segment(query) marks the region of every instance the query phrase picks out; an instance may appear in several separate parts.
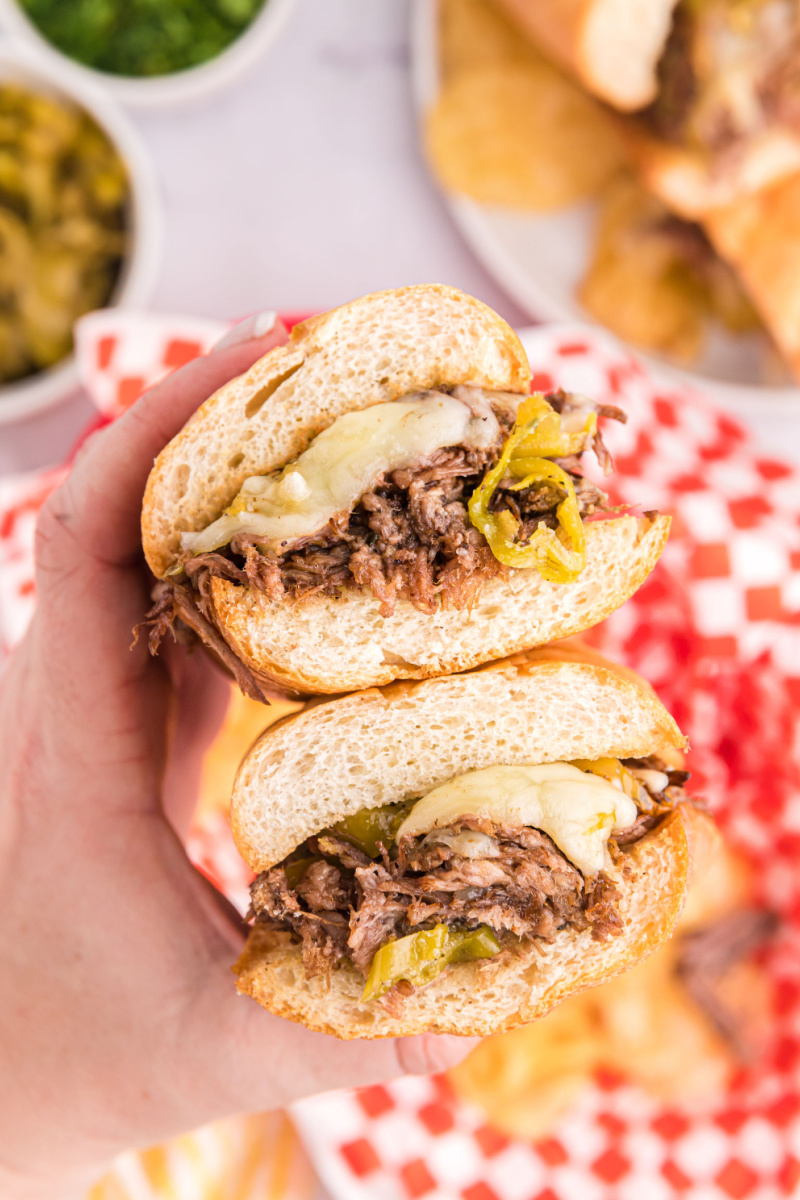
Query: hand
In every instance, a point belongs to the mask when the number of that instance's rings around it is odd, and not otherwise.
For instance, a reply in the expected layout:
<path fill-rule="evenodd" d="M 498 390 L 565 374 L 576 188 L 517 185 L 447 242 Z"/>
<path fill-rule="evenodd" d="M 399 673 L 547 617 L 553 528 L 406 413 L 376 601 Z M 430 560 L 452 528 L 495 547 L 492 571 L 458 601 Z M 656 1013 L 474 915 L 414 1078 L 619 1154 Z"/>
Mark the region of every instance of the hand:
<path fill-rule="evenodd" d="M 90 438 L 67 480 L 41 511 L 36 542 L 38 605 L 32 626 L 8 665 L 0 689 L 0 1073 L 0 1194 L 8 1200 L 78 1196 L 118 1151 L 159 1141 L 223 1115 L 273 1108 L 314 1092 L 369 1083 L 407 1072 L 440 1070 L 464 1056 L 472 1041 L 442 1036 L 344 1044 L 277 1018 L 236 993 L 231 967 L 243 944 L 242 927 L 187 858 L 181 840 L 194 805 L 202 755 L 224 716 L 230 685 L 205 656 L 167 645 L 158 661 L 150 658 L 143 640 L 131 651 L 131 630 L 148 608 L 148 583 L 142 566 L 139 521 L 144 486 L 154 458 L 206 397 L 287 337 L 281 326 L 262 336 L 251 321 L 206 355 L 153 388 L 115 424 Z"/>

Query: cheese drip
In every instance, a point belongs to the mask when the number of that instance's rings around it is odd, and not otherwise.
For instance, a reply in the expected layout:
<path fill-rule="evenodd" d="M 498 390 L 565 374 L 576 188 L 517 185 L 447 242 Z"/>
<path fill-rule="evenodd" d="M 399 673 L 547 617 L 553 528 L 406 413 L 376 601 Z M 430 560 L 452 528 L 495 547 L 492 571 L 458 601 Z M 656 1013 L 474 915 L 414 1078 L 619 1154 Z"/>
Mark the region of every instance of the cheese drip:
<path fill-rule="evenodd" d="M 314 439 L 306 451 L 278 474 L 249 477 L 225 514 L 201 532 L 182 534 L 182 551 L 197 554 L 218 550 L 239 533 L 255 535 L 261 545 L 280 551 L 287 543 L 318 533 L 336 516 L 348 514 L 382 475 L 414 465 L 440 449 L 457 445 L 489 445 L 499 434 L 499 424 L 487 404 L 475 416 L 468 405 L 449 395 L 435 392 L 404 400 L 375 405 L 363 410 L 344 414 Z"/>
<path fill-rule="evenodd" d="M 462 775 L 435 789 L 417 802 L 397 832 L 397 841 L 406 836 L 419 837 L 434 829 L 452 826 L 465 816 L 485 818 L 498 825 L 534 827 L 549 835 L 562 853 L 585 875 L 593 875 L 608 865 L 607 843 L 612 830 L 627 828 L 637 820 L 638 810 L 633 800 L 600 776 L 585 772 L 567 763 L 558 762 L 540 765 L 494 766 Z"/>

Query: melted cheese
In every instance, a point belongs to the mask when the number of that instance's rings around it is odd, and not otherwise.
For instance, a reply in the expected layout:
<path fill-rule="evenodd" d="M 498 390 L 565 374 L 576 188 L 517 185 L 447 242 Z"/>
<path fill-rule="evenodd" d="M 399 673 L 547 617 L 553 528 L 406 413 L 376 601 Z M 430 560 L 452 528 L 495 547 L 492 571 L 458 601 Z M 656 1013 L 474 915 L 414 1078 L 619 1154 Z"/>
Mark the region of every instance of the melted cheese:
<path fill-rule="evenodd" d="M 197 554 L 213 551 L 227 544 L 238 532 L 255 535 L 261 544 L 280 550 L 289 542 L 316 534 L 337 516 L 348 514 L 383 474 L 412 466 L 442 448 L 459 445 L 489 445 L 499 433 L 499 424 L 488 406 L 477 413 L 459 399 L 434 392 L 342 415 L 312 441 L 309 448 L 279 474 L 249 477 L 227 512 L 201 532 L 182 534 L 182 550 Z"/>
<path fill-rule="evenodd" d="M 464 816 L 484 817 L 499 825 L 534 827 L 549 835 L 565 856 L 586 875 L 591 875 L 608 865 L 607 843 L 612 830 L 627 828 L 635 822 L 638 812 L 633 800 L 600 776 L 584 772 L 566 762 L 540 765 L 496 766 L 466 773 L 435 789 L 416 803 L 397 833 L 397 838 L 427 834 L 433 829 L 451 826 Z"/>

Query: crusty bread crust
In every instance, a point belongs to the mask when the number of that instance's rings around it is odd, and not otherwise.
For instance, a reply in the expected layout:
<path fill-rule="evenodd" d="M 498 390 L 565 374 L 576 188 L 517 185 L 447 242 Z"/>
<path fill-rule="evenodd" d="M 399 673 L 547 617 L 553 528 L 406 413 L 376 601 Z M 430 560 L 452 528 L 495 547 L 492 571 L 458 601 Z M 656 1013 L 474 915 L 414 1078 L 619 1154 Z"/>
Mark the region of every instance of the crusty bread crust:
<path fill-rule="evenodd" d="M 780 350 L 800 379 L 800 172 L 775 185 L 708 214 L 704 224 L 709 237 L 720 255 L 737 271 Z"/>
<path fill-rule="evenodd" d="M 525 652 L 464 674 L 413 683 L 397 683 L 306 706 L 302 711 L 268 728 L 241 763 L 234 785 L 231 813 L 233 835 L 241 856 L 258 873 L 276 864 L 310 836 L 353 813 L 423 795 L 457 775 L 497 764 L 536 763 L 608 756 L 627 758 L 674 751 L 687 745 L 675 722 L 643 679 L 589 652 L 555 647 Z"/>
<path fill-rule="evenodd" d="M 421 679 L 467 669 L 523 649 L 581 632 L 607 617 L 635 592 L 655 566 L 668 538 L 670 518 L 659 514 L 653 518 L 625 517 L 586 523 L 587 565 L 576 584 L 562 585 L 547 583 L 535 569 L 512 571 L 509 579 L 487 581 L 475 603 L 468 609 L 440 609 L 433 615 L 419 614 L 409 601 L 399 600 L 393 617 L 381 618 L 377 599 L 354 588 L 337 598 L 314 596 L 296 603 L 270 602 L 262 594 L 217 577 L 212 580 L 212 597 L 217 625 L 241 661 L 291 695 L 334 693 L 387 684 L 396 679 Z"/>
<path fill-rule="evenodd" d="M 489 307 L 455 289 L 438 285 L 420 285 L 369 295 L 295 327 L 288 345 L 272 350 L 242 376 L 234 379 L 209 398 L 158 457 L 147 483 L 142 512 L 142 540 L 149 567 L 161 578 L 179 554 L 181 532 L 204 529 L 231 503 L 247 477 L 276 470 L 297 457 L 317 435 L 343 413 L 394 400 L 411 392 L 469 383 L 493 390 L 527 393 L 531 371 L 523 348 L 515 332 Z"/>
<path fill-rule="evenodd" d="M 503 1032 L 544 1016 L 565 998 L 626 971 L 671 936 L 684 902 L 692 871 L 692 825 L 697 818 L 691 805 L 682 805 L 653 833 L 636 844 L 629 855 L 637 873 L 633 879 L 622 881 L 620 910 L 625 926 L 622 935 L 604 943 L 593 942 L 590 932 L 561 931 L 551 944 L 530 942 L 518 951 L 510 950 L 500 962 L 466 963 L 448 967 L 436 981 L 407 998 L 401 1016 L 392 1016 L 379 1002 L 361 1003 L 364 978 L 348 965 L 333 971 L 329 988 L 324 977 L 306 978 L 300 949 L 287 934 L 271 933 L 256 925 L 235 967 L 237 988 L 277 1015 L 343 1039 L 409 1036 L 425 1032 L 480 1036 Z"/>
<path fill-rule="evenodd" d="M 589 91 L 621 110 L 632 111 L 643 107 L 655 98 L 657 87 L 656 69 L 669 33 L 672 14 L 677 0 L 502 0 L 504 7 L 547 54 L 573 73 Z"/>
<path fill-rule="evenodd" d="M 730 155 L 722 168 L 716 156 L 670 143 L 649 134 L 639 122 L 633 121 L 626 130 L 633 161 L 643 183 L 673 211 L 687 220 L 701 220 L 719 207 L 729 205 L 779 181 L 800 170 L 800 137 L 785 129 L 774 129 L 750 140 L 736 156 Z"/>

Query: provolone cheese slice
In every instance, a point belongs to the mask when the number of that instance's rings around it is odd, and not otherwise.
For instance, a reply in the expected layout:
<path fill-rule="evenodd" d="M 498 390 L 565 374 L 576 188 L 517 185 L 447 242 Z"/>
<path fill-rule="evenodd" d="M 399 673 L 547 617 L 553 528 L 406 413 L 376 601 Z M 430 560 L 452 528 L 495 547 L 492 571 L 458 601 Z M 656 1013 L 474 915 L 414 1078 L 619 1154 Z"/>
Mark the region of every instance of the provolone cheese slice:
<path fill-rule="evenodd" d="M 613 828 L 627 828 L 637 820 L 638 811 L 634 801 L 602 777 L 584 772 L 566 762 L 538 765 L 494 766 L 462 775 L 435 789 L 416 803 L 396 834 L 398 842 L 404 836 L 421 836 L 436 828 L 451 826 L 464 816 L 484 817 L 499 825 L 534 827 L 549 835 L 565 856 L 587 876 L 602 870 L 607 864 L 607 843 Z"/>
<path fill-rule="evenodd" d="M 444 393 L 428 393 L 419 397 L 377 405 L 340 416 L 316 438 L 298 459 L 278 474 L 248 478 L 227 513 L 200 532 L 182 534 L 182 550 L 197 554 L 213 551 L 227 544 L 238 533 L 254 534 L 261 543 L 279 551 L 289 542 L 320 532 L 335 515 L 348 514 L 383 474 L 409 467 L 445 447 L 487 440 L 486 422 L 493 424 L 492 435 L 500 430 L 491 411 L 475 417 L 466 404 Z"/>

